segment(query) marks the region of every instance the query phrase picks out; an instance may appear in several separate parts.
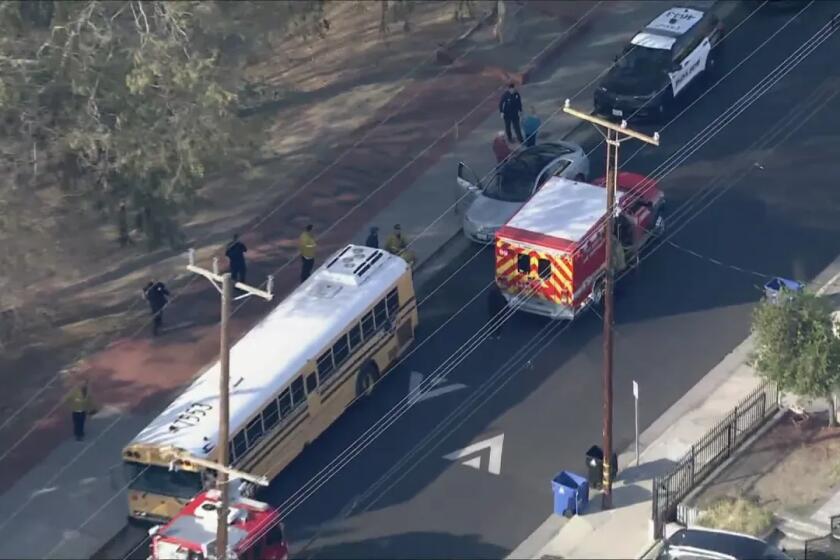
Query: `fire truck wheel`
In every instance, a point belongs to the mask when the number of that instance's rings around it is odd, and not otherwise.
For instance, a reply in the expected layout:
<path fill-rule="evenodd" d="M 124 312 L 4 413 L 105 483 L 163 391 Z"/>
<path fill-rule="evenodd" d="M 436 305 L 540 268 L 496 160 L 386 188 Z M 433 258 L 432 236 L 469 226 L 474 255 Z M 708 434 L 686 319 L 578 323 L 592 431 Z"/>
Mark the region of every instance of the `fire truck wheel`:
<path fill-rule="evenodd" d="M 376 382 L 379 380 L 379 369 L 373 361 L 368 361 L 359 371 L 357 379 L 357 397 L 365 397 L 370 395 Z"/>
<path fill-rule="evenodd" d="M 602 277 L 596 280 L 592 289 L 592 297 L 593 305 L 597 307 L 601 306 L 603 302 L 604 288 L 604 278 Z"/>
<path fill-rule="evenodd" d="M 656 214 L 652 230 L 653 237 L 661 237 L 665 233 L 666 225 L 665 219 L 661 208 Z"/>

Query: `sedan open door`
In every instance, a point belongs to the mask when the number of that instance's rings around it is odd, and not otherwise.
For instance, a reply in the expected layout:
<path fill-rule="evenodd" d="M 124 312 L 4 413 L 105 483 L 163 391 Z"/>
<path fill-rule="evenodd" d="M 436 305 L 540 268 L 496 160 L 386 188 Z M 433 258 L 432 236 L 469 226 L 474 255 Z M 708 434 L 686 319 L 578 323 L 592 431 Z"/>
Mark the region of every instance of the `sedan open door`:
<path fill-rule="evenodd" d="M 476 198 L 483 188 L 480 180 L 475 172 L 463 162 L 458 162 L 457 183 L 455 213 L 459 215 L 463 215 Z"/>

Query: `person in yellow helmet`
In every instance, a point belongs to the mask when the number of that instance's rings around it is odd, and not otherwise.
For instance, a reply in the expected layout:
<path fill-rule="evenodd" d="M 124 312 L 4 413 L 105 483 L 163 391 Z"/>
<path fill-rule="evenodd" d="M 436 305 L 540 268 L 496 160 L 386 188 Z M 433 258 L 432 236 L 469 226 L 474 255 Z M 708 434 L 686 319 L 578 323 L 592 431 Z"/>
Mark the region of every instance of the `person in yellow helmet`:
<path fill-rule="evenodd" d="M 82 380 L 73 387 L 68 396 L 68 403 L 72 411 L 73 431 L 76 441 L 83 441 L 85 435 L 84 430 L 86 419 L 89 414 L 94 414 L 96 410 L 89 386 L 88 380 Z"/>
<path fill-rule="evenodd" d="M 401 257 L 411 266 L 413 266 L 415 259 L 414 254 L 408 250 L 408 243 L 406 239 L 402 234 L 400 225 L 396 224 L 394 227 L 392 232 L 386 241 L 385 248 L 388 252 Z"/>
<path fill-rule="evenodd" d="M 313 224 L 308 224 L 300 235 L 299 242 L 299 250 L 301 258 L 301 284 L 310 276 L 314 266 L 315 253 L 317 244 L 312 234 Z"/>

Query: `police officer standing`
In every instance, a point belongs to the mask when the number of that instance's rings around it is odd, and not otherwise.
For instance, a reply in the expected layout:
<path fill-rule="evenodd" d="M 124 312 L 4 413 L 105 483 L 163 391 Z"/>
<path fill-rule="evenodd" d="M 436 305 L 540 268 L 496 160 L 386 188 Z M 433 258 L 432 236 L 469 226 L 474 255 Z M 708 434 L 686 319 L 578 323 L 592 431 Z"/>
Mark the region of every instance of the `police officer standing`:
<path fill-rule="evenodd" d="M 233 282 L 246 282 L 246 264 L 244 255 L 247 251 L 247 247 L 239 239 L 238 234 L 234 234 L 233 239 L 226 251 L 226 256 L 229 261 L 229 268 Z"/>
<path fill-rule="evenodd" d="M 521 97 L 516 89 L 515 84 L 511 82 L 506 92 L 502 95 L 499 105 L 499 110 L 505 125 L 505 131 L 508 141 L 512 143 L 513 139 L 511 129 L 512 126 L 520 144 L 523 143 L 524 139 L 520 125 L 520 115 L 522 111 L 522 104 Z"/>
<path fill-rule="evenodd" d="M 163 311 L 168 302 L 170 294 L 165 285 L 157 280 L 153 280 L 146 285 L 143 290 L 143 295 L 149 304 L 153 319 L 153 325 L 152 330 L 153 336 L 158 336 L 163 320 Z"/>
<path fill-rule="evenodd" d="M 301 258 L 301 284 L 310 276 L 314 266 L 315 252 L 317 244 L 312 234 L 313 224 L 308 224 L 300 235 L 299 242 L 299 250 Z"/>
<path fill-rule="evenodd" d="M 379 241 L 378 234 L 379 228 L 376 226 L 372 226 L 370 229 L 369 234 L 365 242 L 365 245 L 370 248 L 379 249 Z"/>

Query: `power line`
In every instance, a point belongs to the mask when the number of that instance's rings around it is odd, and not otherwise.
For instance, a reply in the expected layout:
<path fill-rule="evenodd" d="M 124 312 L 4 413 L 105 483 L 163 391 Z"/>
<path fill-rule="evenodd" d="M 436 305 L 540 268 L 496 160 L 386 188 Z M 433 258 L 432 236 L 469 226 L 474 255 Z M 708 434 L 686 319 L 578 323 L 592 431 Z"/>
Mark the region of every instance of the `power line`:
<path fill-rule="evenodd" d="M 339 163 L 351 152 L 364 143 L 372 133 L 400 112 L 416 95 L 406 97 L 405 101 L 395 110 L 367 131 L 363 136 L 314 176 L 307 181 L 280 204 L 259 220 L 251 229 L 255 229 L 276 212 L 283 208 L 293 199 L 318 180 L 327 171 Z M 0 425 L 0 431 L 10 424 L 20 413 L 34 402 L 60 378 L 61 370 L 29 398 L 14 412 L 6 417 Z M 373 192 L 378 192 L 406 168 L 449 134 L 448 129 L 396 173 Z M 454 67 L 454 62 L 461 60 L 478 47 L 477 43 L 454 58 L 453 62 L 430 79 L 437 79 Z M 576 27 L 597 8 L 602 4 L 604 0 L 600 0 L 555 40 L 549 46 L 567 34 Z M 191 286 L 196 278 L 190 277 L 186 284 L 175 293 L 164 306 L 164 310 Z M 463 122 L 485 102 L 499 91 L 497 87 L 492 93 L 479 103 L 457 122 Z M 324 234 L 330 231 L 350 214 L 360 207 L 361 203 L 353 207 L 338 220 L 325 230 Z M 425 60 L 418 64 L 400 78 L 400 82 L 406 79 L 429 62 Z M 136 336 L 151 323 L 148 319 L 128 337 Z M 277 271 L 281 271 L 296 259 L 291 256 Z M 86 351 L 82 350 L 73 361 L 77 362 L 84 357 Z M 139 305 L 135 302 L 124 313 L 130 313 Z M 108 338 L 112 332 L 96 337 L 96 341 Z M 54 413 L 61 404 L 59 403 L 48 414 Z M 514 14 L 525 8 L 524 3 Z M 270 188 L 277 186 L 282 181 L 277 181 Z M 95 346 L 92 342 L 87 346 Z M 242 303 L 234 312 L 241 308 Z M 548 46 L 539 54 L 547 50 Z M 369 200 L 370 196 L 363 200 Z"/>

